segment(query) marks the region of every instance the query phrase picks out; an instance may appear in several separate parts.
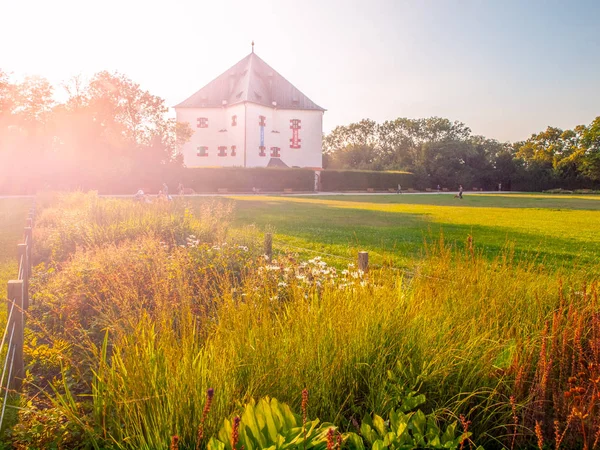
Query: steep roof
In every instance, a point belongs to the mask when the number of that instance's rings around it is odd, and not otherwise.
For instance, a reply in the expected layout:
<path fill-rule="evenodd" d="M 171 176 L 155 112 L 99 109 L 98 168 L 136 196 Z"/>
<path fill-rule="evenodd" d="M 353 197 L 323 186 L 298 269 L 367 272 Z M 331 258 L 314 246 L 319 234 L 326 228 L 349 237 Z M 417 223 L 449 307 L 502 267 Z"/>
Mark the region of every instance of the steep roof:
<path fill-rule="evenodd" d="M 275 106 L 280 109 L 325 110 L 313 102 L 253 52 L 243 59 L 187 99 L 174 107 L 179 108 L 223 107 L 225 100 L 227 105 L 246 102 L 252 102 L 271 107 Z"/>

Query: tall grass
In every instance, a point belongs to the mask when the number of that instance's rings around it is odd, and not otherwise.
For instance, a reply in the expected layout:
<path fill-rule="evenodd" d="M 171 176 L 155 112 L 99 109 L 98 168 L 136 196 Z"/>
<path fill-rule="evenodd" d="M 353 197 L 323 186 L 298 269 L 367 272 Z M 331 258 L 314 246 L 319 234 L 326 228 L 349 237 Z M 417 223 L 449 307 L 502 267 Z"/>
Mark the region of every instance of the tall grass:
<path fill-rule="evenodd" d="M 548 335 L 546 324 L 558 308 L 571 308 L 587 318 L 597 313 L 597 305 L 576 294 L 590 277 L 587 273 L 547 271 L 539 261 L 515 262 L 509 248 L 492 262 L 482 257 L 471 240 L 462 252 L 441 241 L 408 274 L 388 268 L 362 274 L 350 266 L 347 272 L 335 271 L 318 259 L 303 263 L 290 257 L 268 264 L 257 246 L 247 249 L 225 233 L 230 210 L 214 205 L 198 218 L 178 205 L 145 210 L 121 201 L 83 198 L 84 217 L 65 240 L 48 242 L 60 270 L 38 268 L 33 318 L 37 325 L 29 341 L 59 349 L 63 358 L 45 366 L 31 354 L 32 384 L 42 385 L 38 372 L 44 372 L 49 404 L 81 432 L 81 440 L 104 448 L 167 449 L 172 435 L 180 436 L 180 448 L 194 448 L 207 388 L 216 389 L 211 412 L 205 427 L 205 437 L 215 433 L 222 420 L 248 399 L 269 395 L 299 408 L 304 387 L 310 392 L 310 415 L 347 427 L 350 421 L 373 411 L 384 416 L 401 401 L 404 392 L 417 389 L 428 397 L 427 409 L 443 417 L 464 414 L 471 419 L 475 439 L 494 447 L 511 442 L 513 406 L 524 416 L 532 399 L 515 388 L 522 360 L 531 362 L 524 370 L 534 378 L 539 350 Z M 81 208 L 81 197 L 46 213 L 48 236 L 55 236 Z M 517 427 L 523 443 L 534 438 L 525 425 Z M 24 418 L 23 429 L 15 435 L 15 443 L 27 436 Z"/>

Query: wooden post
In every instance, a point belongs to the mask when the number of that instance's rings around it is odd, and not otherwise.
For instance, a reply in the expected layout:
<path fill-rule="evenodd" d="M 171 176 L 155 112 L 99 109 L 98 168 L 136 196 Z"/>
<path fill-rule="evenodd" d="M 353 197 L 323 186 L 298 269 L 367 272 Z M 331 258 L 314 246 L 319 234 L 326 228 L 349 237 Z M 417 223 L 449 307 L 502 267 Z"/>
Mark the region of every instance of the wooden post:
<path fill-rule="evenodd" d="M 10 280 L 8 283 L 8 310 L 9 314 L 12 307 L 12 302 L 15 303 L 12 315 L 11 320 L 8 324 L 9 333 L 6 339 L 10 339 L 10 335 L 14 323 L 14 332 L 12 332 L 12 344 L 14 347 L 14 356 L 11 377 L 8 381 L 7 385 L 9 389 L 17 389 L 19 388 L 24 375 L 23 349 L 24 333 L 24 316 L 22 311 L 23 305 L 23 280 Z M 9 348 L 8 357 L 11 358 L 11 348 Z"/>
<path fill-rule="evenodd" d="M 358 269 L 366 273 L 368 270 L 368 252 L 366 252 L 362 251 L 358 253 Z"/>
<path fill-rule="evenodd" d="M 272 234 L 270 233 L 265 233 L 264 244 L 264 254 L 268 256 L 268 261 L 270 262 L 272 258 Z"/>
<path fill-rule="evenodd" d="M 28 293 L 29 285 L 29 264 L 28 257 L 27 244 L 18 244 L 18 252 L 19 262 L 21 259 L 21 255 L 23 258 L 23 273 L 22 277 L 23 285 L 23 306 L 24 310 L 27 310 L 29 305 L 29 297 Z"/>
<path fill-rule="evenodd" d="M 24 230 L 25 240 L 27 247 L 27 258 L 26 256 L 27 264 L 27 269 L 30 276 L 32 273 L 31 252 L 33 242 L 32 237 L 32 228 L 30 227 L 25 227 Z"/>

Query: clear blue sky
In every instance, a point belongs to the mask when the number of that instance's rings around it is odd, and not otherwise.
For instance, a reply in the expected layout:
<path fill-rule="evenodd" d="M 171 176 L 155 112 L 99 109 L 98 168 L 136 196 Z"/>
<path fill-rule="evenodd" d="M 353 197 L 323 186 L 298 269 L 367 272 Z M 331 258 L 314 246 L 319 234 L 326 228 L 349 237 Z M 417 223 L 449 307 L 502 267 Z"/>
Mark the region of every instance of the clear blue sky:
<path fill-rule="evenodd" d="M 122 72 L 174 106 L 249 53 L 251 40 L 255 40 L 257 54 L 326 110 L 324 124 L 325 130 L 365 118 L 381 121 L 398 117 L 419 117 L 440 116 L 465 122 L 475 133 L 503 140 L 521 140 L 549 125 L 565 128 L 589 122 L 600 113 L 600 1 L 474 0 L 354 1 L 307 0 L 283 1 L 244 0 L 220 1 L 184 0 L 159 1 L 107 0 L 98 3 L 77 0 L 34 0 L 6 2 L 2 5 L 3 24 L 0 28 L 0 67 L 18 77 L 38 73 L 56 84 L 77 74 L 87 76 L 104 69 Z"/>

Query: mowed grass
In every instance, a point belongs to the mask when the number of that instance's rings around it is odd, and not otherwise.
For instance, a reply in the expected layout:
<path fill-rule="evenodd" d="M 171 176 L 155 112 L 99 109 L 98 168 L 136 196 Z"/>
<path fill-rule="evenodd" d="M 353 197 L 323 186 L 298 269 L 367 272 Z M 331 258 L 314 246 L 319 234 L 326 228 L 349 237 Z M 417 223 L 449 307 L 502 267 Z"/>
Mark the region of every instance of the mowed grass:
<path fill-rule="evenodd" d="M 569 269 L 583 267 L 588 270 L 600 262 L 600 234 L 597 230 L 600 222 L 600 196 L 552 196 L 540 194 L 509 194 L 471 195 L 467 192 L 462 200 L 454 198 L 453 194 L 416 195 L 408 194 L 397 195 L 315 196 L 233 196 L 236 206 L 234 227 L 240 229 L 252 224 L 262 231 L 270 230 L 274 232 L 275 250 L 305 249 L 334 255 L 340 265 L 346 259 L 355 259 L 357 250 L 368 250 L 373 264 L 391 264 L 397 266 L 410 266 L 424 254 L 424 243 L 439 240 L 441 236 L 448 242 L 463 246 L 470 234 L 476 245 L 486 256 L 493 257 L 508 246 L 513 247 L 517 258 L 537 258 L 539 263 L 554 267 L 565 266 Z M 191 199 L 192 205 L 203 200 Z M 312 253 L 299 251 L 304 256 Z"/>

